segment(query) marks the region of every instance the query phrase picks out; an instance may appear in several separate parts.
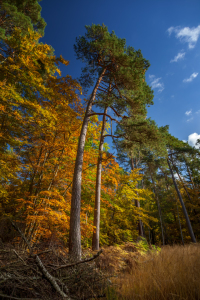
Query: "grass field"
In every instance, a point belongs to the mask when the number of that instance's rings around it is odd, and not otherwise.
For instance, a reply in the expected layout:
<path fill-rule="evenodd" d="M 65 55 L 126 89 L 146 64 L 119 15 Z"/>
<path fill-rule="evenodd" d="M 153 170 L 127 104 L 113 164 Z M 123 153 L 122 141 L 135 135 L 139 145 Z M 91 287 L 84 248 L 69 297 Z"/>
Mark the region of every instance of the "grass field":
<path fill-rule="evenodd" d="M 200 244 L 191 244 L 183 246 L 163 246 L 160 252 L 148 253 L 138 258 L 137 262 L 130 264 L 129 272 L 121 272 L 115 280 L 114 278 L 114 286 L 108 291 L 107 298 L 109 300 L 132 300 L 136 299 L 149 300 L 175 300 L 179 299 L 186 300 L 200 300 Z"/>

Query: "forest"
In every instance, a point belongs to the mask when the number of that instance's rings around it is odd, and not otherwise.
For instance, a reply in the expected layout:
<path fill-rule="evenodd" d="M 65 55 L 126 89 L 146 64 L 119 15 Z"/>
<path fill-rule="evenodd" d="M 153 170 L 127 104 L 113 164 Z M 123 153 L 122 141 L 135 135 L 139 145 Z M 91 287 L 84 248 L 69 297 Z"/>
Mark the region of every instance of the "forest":
<path fill-rule="evenodd" d="M 127 45 L 125 39 L 117 37 L 114 31 L 110 32 L 104 24 L 85 26 L 85 34 L 76 38 L 74 49 L 77 59 L 81 60 L 83 65 L 81 77 L 77 80 L 68 75 L 63 77 L 60 70 L 61 65 L 67 68 L 69 61 L 61 56 L 56 57 L 52 46 L 39 42 L 43 35 L 46 24 L 40 13 L 41 8 L 37 0 L 2 0 L 0 6 L 0 127 L 0 254 L 1 258 L 0 273 L 0 299 L 96 299 L 100 297 L 107 299 L 200 299 L 199 278 L 195 279 L 189 294 L 177 294 L 184 290 L 175 288 L 174 296 L 167 296 L 167 286 L 165 292 L 152 290 L 152 297 L 143 291 L 143 296 L 128 295 L 128 287 L 124 295 L 120 294 L 124 287 L 117 291 L 108 282 L 115 282 L 116 278 L 109 279 L 112 258 L 114 264 L 118 264 L 117 255 L 122 257 L 125 250 L 130 251 L 126 266 L 130 264 L 129 276 L 134 273 L 135 281 L 146 278 L 137 267 L 135 253 L 141 264 L 153 259 L 156 264 L 160 254 L 166 262 L 169 255 L 178 261 L 184 248 L 194 259 L 188 269 L 195 265 L 199 256 L 198 242 L 200 238 L 200 172 L 200 152 L 198 147 L 193 147 L 170 134 L 168 125 L 159 128 L 155 121 L 147 117 L 147 108 L 153 104 L 153 89 L 146 83 L 145 73 L 150 66 L 149 61 L 144 58 L 141 51 Z M 78 279 L 82 275 L 86 277 L 84 287 Z M 86 282 L 93 282 L 93 288 L 86 287 Z M 182 262 L 187 260 L 183 254 Z"/>

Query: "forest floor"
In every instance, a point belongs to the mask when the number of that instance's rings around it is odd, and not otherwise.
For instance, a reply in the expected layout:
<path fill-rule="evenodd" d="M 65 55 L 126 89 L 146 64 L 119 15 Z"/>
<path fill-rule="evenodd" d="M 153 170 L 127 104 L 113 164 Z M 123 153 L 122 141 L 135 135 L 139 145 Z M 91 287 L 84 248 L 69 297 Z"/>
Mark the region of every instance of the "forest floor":
<path fill-rule="evenodd" d="M 141 240 L 135 243 L 126 243 L 123 245 L 102 247 L 103 252 L 99 256 L 95 257 L 96 252 L 87 249 L 83 250 L 83 260 L 91 260 L 76 266 L 69 258 L 67 250 L 58 242 L 53 245 L 38 247 L 31 254 L 29 250 L 9 244 L 0 244 L 0 299 L 19 299 L 44 300 L 57 299 L 84 300 L 88 299 L 127 300 L 141 299 L 148 300 L 162 300 L 160 299 L 173 300 L 181 299 L 188 300 L 200 300 L 200 244 L 190 244 L 183 246 L 178 245 L 174 246 L 165 246 L 160 248 L 148 245 L 145 240 Z M 61 296 L 63 291 L 67 298 Z"/>
<path fill-rule="evenodd" d="M 165 246 L 161 248 L 161 251 L 146 251 L 146 253 L 136 252 L 129 256 L 126 266 L 123 270 L 116 272 L 119 274 L 112 281 L 112 286 L 109 287 L 106 300 L 162 300 L 175 300 L 179 299 L 186 300 L 200 300 L 200 243 L 196 244 L 188 244 L 184 246 L 180 245 L 170 246 Z M 115 269 L 117 264 L 115 262 Z M 136 259 L 134 261 L 134 255 Z"/>

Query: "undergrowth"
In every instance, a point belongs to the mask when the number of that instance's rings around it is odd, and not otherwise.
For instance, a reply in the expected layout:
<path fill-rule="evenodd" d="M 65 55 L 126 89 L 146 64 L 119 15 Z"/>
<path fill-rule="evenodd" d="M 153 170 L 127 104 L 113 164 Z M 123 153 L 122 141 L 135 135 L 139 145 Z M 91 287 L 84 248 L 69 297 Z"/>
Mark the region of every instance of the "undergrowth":
<path fill-rule="evenodd" d="M 146 254 L 138 255 L 135 263 L 132 262 L 129 268 L 123 270 L 112 280 L 112 284 L 107 291 L 107 300 L 135 300 L 139 299 L 146 300 L 175 300 L 179 299 L 188 300 L 196 300 L 200 299 L 200 244 L 191 244 L 183 246 L 179 245 L 173 246 L 166 246 L 162 247 L 161 251 L 146 251 Z"/>

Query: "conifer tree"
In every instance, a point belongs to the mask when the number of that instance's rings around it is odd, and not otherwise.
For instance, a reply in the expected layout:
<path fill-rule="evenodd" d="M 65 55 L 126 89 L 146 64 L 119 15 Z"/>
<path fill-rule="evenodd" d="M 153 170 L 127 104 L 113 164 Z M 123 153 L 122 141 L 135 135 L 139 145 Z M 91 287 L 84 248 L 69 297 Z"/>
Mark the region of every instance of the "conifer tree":
<path fill-rule="evenodd" d="M 78 58 L 85 62 L 86 66 L 83 70 L 80 82 L 86 87 L 89 87 L 95 83 L 93 90 L 88 102 L 83 123 L 78 147 L 73 181 L 70 223 L 70 230 L 69 249 L 70 253 L 77 259 L 81 259 L 81 242 L 80 219 L 81 195 L 81 184 L 82 174 L 83 156 L 88 123 L 91 115 L 92 105 L 95 104 L 102 108 L 111 107 L 119 109 L 123 109 L 127 105 L 128 101 L 132 103 L 132 98 L 128 96 L 128 91 L 134 91 L 135 95 L 134 100 L 139 97 L 141 87 L 143 84 L 144 72 L 149 66 L 148 61 L 143 58 L 140 50 L 136 51 L 131 47 L 127 47 L 124 39 L 118 38 L 114 32 L 109 33 L 107 27 L 103 25 L 85 26 L 87 31 L 85 36 L 79 37 L 76 41 L 75 50 Z M 110 83 L 111 87 L 112 95 L 109 95 L 110 91 Z M 121 92 L 122 89 L 126 89 L 127 92 Z"/>
<path fill-rule="evenodd" d="M 14 28 L 20 29 L 21 33 L 25 35 L 28 31 L 28 28 L 38 31 L 40 34 L 44 34 L 44 29 L 46 25 L 45 21 L 41 16 L 41 7 L 39 4 L 40 0 L 2 0 L 0 5 L 0 39 L 3 40 L 8 36 L 11 36 L 12 32 L 13 32 Z"/>

